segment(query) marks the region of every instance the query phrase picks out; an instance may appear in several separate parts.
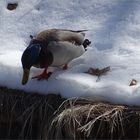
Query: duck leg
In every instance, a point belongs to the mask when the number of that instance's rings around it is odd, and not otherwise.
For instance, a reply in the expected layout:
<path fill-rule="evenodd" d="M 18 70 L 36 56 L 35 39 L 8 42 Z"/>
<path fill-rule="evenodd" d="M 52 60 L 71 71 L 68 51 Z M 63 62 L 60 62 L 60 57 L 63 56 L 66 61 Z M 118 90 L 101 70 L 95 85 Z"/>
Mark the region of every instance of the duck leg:
<path fill-rule="evenodd" d="M 68 64 L 66 64 L 63 66 L 63 70 L 67 70 L 68 68 Z"/>
<path fill-rule="evenodd" d="M 48 79 L 51 75 L 53 73 L 49 72 L 48 74 L 47 69 L 46 67 L 43 72 L 39 75 L 32 77 L 32 79 L 43 80 L 44 79 Z"/>

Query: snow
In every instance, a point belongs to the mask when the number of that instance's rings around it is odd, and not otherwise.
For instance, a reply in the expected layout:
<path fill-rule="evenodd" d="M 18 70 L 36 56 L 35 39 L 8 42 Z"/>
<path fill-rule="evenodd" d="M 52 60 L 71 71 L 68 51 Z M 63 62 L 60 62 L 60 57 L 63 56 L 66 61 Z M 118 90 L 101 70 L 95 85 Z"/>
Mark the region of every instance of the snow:
<path fill-rule="evenodd" d="M 0 3 L 0 76 L 0 85 L 16 89 L 21 89 L 27 91 L 34 91 L 43 94 L 53 93 L 60 94 L 65 97 L 70 98 L 77 97 L 88 98 L 103 101 L 108 101 L 115 104 L 140 105 L 140 62 L 140 0 L 88 0 L 84 1 L 78 0 L 30 0 L 1 0 Z M 89 29 L 86 33 L 86 37 L 93 42 L 86 52 L 80 57 L 72 61 L 69 65 L 69 69 L 65 71 L 59 68 L 53 70 L 54 72 L 48 81 L 44 80 L 42 81 L 32 80 L 31 77 L 41 72 L 42 69 L 32 68 L 29 82 L 24 87 L 21 83 L 22 74 L 21 57 L 24 50 L 27 46 L 30 40 L 29 36 L 34 35 L 40 31 L 51 28 L 61 28 L 78 30 L 81 29 Z M 97 68 L 103 68 L 110 65 L 111 71 L 99 79 L 95 76 L 92 76 L 85 73 L 90 67 Z M 18 2 L 18 6 L 16 10 L 10 11 L 6 9 L 7 3 L 10 2 Z M 136 86 L 129 86 L 131 79 L 135 79 L 139 82 Z"/>

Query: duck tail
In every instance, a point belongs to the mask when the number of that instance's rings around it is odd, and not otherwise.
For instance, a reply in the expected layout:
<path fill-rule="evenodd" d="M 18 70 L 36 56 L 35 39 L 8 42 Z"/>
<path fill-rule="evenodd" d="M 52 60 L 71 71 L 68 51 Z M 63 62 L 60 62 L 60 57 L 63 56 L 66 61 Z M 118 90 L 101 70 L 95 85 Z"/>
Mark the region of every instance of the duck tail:
<path fill-rule="evenodd" d="M 68 31 L 77 33 L 81 33 L 89 30 L 73 30 L 63 29 L 63 31 Z"/>
<path fill-rule="evenodd" d="M 89 30 L 78 30 L 74 32 L 78 32 L 78 33 L 87 31 Z"/>
<path fill-rule="evenodd" d="M 73 31 L 75 30 L 71 30 L 69 31 L 79 33 L 84 32 L 89 30 L 79 30 Z"/>
<path fill-rule="evenodd" d="M 91 44 L 91 43 L 92 42 L 87 39 L 85 39 L 83 43 L 83 45 L 85 49 L 86 51 L 87 49 L 86 48 Z"/>

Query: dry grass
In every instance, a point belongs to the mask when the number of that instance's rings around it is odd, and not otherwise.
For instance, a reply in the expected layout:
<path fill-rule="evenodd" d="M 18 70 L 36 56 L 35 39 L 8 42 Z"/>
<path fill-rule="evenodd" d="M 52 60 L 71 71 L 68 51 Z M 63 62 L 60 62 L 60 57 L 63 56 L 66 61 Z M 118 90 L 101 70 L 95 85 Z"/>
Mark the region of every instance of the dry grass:
<path fill-rule="evenodd" d="M 140 109 L 138 108 L 132 108 L 125 106 L 117 105 L 113 105 L 106 103 L 93 102 L 93 101 L 81 99 L 80 100 L 72 99 L 73 100 L 69 100 L 65 101 L 58 111 L 56 116 L 53 120 L 50 127 L 48 135 L 49 139 L 140 139 L 140 123 L 140 119 L 139 114 L 140 116 Z M 134 110 L 136 109 L 137 111 Z"/>
<path fill-rule="evenodd" d="M 64 100 L 60 95 L 50 94 L 46 96 L 37 94 L 38 93 L 28 93 L 18 90 L 14 90 L 1 87 L 0 90 L 0 139 L 27 139 L 40 139 L 43 137 L 44 133 L 44 129 L 48 128 L 49 125 L 51 121 L 53 114 Z"/>
<path fill-rule="evenodd" d="M 36 93 L 28 93 L 18 90 L 14 90 L 0 87 L 0 92 L 0 138 L 3 139 L 47 139 L 45 140 L 52 139 L 112 139 L 140 139 L 140 107 L 130 107 L 122 105 L 114 105 L 107 103 L 96 102 L 92 100 L 88 100 L 75 98 L 66 100 L 59 95 L 54 94 L 50 94 L 45 96 L 43 95 L 39 95 Z"/>

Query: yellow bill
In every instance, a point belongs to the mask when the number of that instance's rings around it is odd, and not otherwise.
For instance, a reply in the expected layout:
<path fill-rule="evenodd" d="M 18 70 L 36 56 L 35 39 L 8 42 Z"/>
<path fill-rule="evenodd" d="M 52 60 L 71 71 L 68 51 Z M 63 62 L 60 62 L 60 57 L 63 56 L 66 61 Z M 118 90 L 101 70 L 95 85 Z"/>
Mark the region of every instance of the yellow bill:
<path fill-rule="evenodd" d="M 24 85 L 28 82 L 30 71 L 30 69 L 24 69 L 23 71 L 22 84 Z"/>

